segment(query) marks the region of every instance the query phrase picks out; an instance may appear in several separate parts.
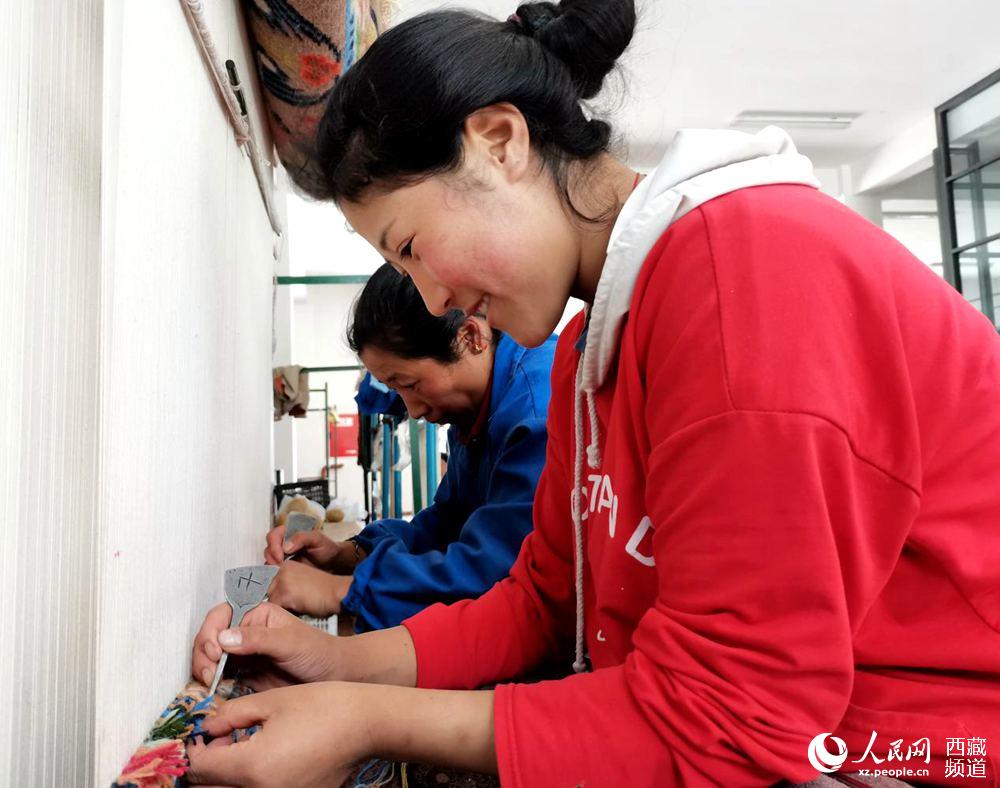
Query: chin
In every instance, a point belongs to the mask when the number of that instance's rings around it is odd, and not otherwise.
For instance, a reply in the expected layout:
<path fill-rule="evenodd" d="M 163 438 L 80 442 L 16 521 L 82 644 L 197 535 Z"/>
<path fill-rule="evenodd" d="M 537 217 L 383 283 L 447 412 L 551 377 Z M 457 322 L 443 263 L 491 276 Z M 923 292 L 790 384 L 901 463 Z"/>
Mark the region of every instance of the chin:
<path fill-rule="evenodd" d="M 526 332 L 520 337 L 514 337 L 516 342 L 526 348 L 534 348 L 539 347 L 544 344 L 551 334 L 551 331 L 540 331 L 534 333 Z"/>
<path fill-rule="evenodd" d="M 533 325 L 525 323 L 518 326 L 513 330 L 501 329 L 517 342 L 518 344 L 528 348 L 538 347 L 545 343 L 555 329 L 557 323 L 553 323 L 551 326 L 540 325 L 536 321 Z"/>
<path fill-rule="evenodd" d="M 490 315 L 488 321 L 491 328 L 501 331 L 521 346 L 530 348 L 539 346 L 547 339 L 548 333 L 539 338 L 537 331 L 537 325 L 532 325 L 523 320 L 512 326 L 505 320 L 495 321 L 493 315 Z"/>

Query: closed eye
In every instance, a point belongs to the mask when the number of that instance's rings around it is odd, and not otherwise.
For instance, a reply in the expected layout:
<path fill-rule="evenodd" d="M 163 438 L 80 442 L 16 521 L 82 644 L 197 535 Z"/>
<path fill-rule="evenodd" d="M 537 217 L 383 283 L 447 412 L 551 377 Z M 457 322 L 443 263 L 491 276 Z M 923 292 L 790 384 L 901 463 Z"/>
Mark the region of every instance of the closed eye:
<path fill-rule="evenodd" d="M 407 258 L 412 256 L 412 237 L 400 251 L 400 258 Z"/>
<path fill-rule="evenodd" d="M 408 277 L 407 272 L 397 263 L 390 260 L 384 258 L 386 263 L 398 274 L 403 277 Z"/>

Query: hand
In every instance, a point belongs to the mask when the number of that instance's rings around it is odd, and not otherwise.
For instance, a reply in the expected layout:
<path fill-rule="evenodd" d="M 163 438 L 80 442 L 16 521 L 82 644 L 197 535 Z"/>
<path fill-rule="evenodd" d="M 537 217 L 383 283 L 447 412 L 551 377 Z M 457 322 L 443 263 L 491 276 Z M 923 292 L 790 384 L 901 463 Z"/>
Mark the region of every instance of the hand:
<path fill-rule="evenodd" d="M 270 531 L 266 536 L 265 563 L 273 565 L 282 563 L 287 555 L 296 553 L 301 562 L 329 570 L 350 573 L 365 554 L 360 549 L 356 551 L 353 542 L 334 542 L 319 531 L 309 531 L 296 533 L 285 543 L 284 538 L 286 526 L 278 526 Z"/>
<path fill-rule="evenodd" d="M 230 606 L 224 602 L 209 612 L 195 639 L 192 654 L 192 675 L 207 685 L 211 682 L 223 650 L 240 659 L 230 661 L 238 662 L 242 681 L 258 690 L 301 682 L 314 682 L 339 678 L 336 669 L 339 662 L 339 639 L 310 626 L 276 605 L 265 602 L 248 613 L 238 629 L 228 630 L 231 614 Z"/>
<path fill-rule="evenodd" d="M 321 618 L 340 612 L 341 604 L 349 589 L 352 579 L 349 575 L 333 575 L 321 569 L 293 561 L 283 563 L 268 592 L 270 601 L 286 609 Z"/>
<path fill-rule="evenodd" d="M 191 769 L 186 776 L 188 783 L 251 787 L 290 785 L 313 788 L 341 785 L 349 775 L 355 763 L 374 751 L 365 720 L 365 685 L 327 683 L 277 689 L 225 702 L 216 714 L 205 721 L 205 730 L 209 735 L 219 737 L 208 746 L 198 743 L 187 748 Z M 261 729 L 252 736 L 233 744 L 228 737 L 233 730 L 259 724 Z"/>

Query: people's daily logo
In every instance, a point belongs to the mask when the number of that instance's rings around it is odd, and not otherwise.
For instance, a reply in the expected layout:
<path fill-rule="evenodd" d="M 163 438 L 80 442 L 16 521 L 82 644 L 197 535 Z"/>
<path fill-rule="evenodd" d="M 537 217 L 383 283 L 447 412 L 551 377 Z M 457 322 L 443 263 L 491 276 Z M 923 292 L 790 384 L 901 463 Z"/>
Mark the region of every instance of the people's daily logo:
<path fill-rule="evenodd" d="M 808 759 L 813 768 L 822 773 L 832 773 L 839 769 L 846 760 L 848 752 L 846 744 L 843 740 L 828 733 L 821 733 L 813 738 L 808 747 Z M 826 743 L 828 738 L 836 748 L 836 752 L 829 752 Z"/>
<path fill-rule="evenodd" d="M 931 752 L 931 742 L 929 737 L 923 737 L 906 744 L 903 738 L 892 739 L 882 747 L 875 747 L 879 733 L 873 730 L 864 754 L 849 763 L 863 766 L 844 768 L 848 772 L 856 772 L 863 776 L 906 778 L 925 778 L 930 776 Z M 946 741 L 946 759 L 943 765 L 945 778 L 989 778 L 987 744 L 985 737 L 948 737 Z M 848 748 L 844 740 L 827 732 L 816 735 L 810 742 L 807 749 L 807 755 L 810 765 L 818 772 L 828 774 L 843 768 L 848 757 Z M 914 768 L 910 766 L 911 761 L 923 762 L 922 768 Z"/>

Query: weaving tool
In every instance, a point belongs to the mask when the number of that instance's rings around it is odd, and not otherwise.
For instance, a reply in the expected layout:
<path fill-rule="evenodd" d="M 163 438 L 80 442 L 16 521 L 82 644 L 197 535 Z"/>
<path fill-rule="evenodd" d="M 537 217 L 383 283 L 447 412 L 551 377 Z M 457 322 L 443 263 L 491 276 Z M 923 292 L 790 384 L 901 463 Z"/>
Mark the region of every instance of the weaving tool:
<path fill-rule="evenodd" d="M 294 535 L 301 532 L 311 531 L 315 529 L 317 525 L 317 519 L 311 515 L 299 512 L 293 512 L 288 517 L 284 538 L 285 541 L 289 540 Z M 285 556 L 284 560 L 288 560 L 297 556 L 298 552 Z"/>
<path fill-rule="evenodd" d="M 285 540 L 290 539 L 294 534 L 305 531 L 311 531 L 317 528 L 319 522 L 311 515 L 299 512 L 295 512 L 290 514 L 286 523 Z M 337 617 L 336 614 L 328 617 L 319 618 L 303 615 L 298 617 L 315 628 L 333 635 L 337 635 Z M 303 551 L 298 551 L 285 556 L 284 561 L 294 559 Z"/>
<path fill-rule="evenodd" d="M 279 570 L 279 566 L 258 565 L 234 568 L 227 570 L 224 576 L 224 586 L 226 598 L 233 611 L 229 628 L 238 627 L 246 614 L 266 600 L 268 591 L 273 580 Z M 228 657 L 228 652 L 223 652 L 218 664 L 216 672 L 208 692 L 209 696 L 214 696 Z"/>

